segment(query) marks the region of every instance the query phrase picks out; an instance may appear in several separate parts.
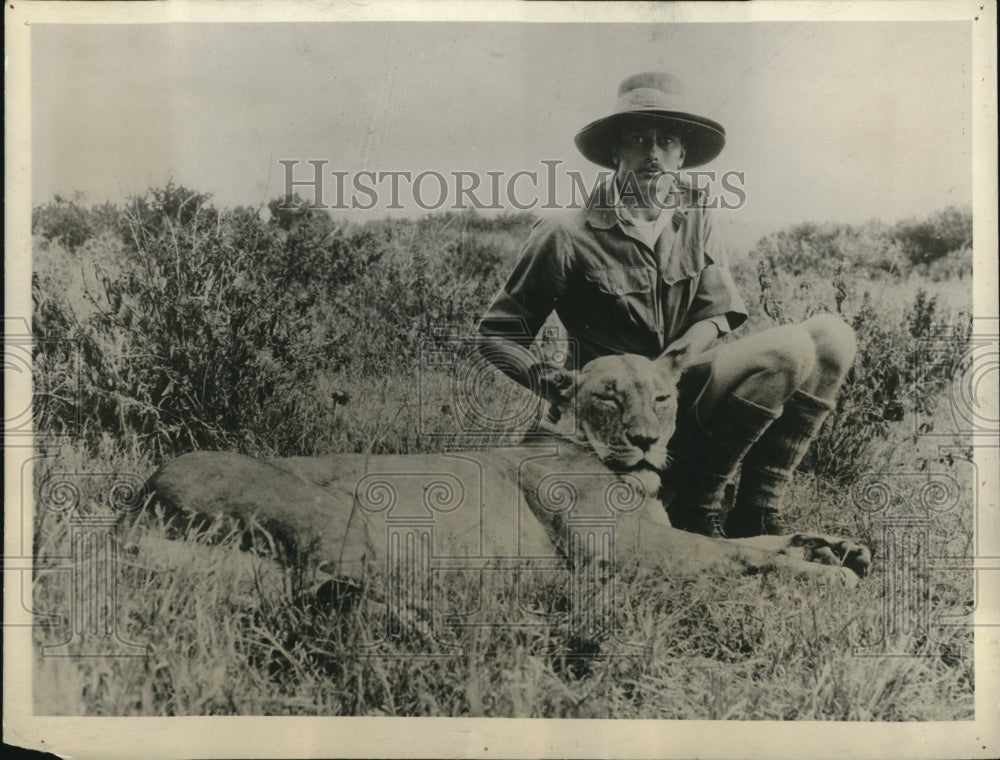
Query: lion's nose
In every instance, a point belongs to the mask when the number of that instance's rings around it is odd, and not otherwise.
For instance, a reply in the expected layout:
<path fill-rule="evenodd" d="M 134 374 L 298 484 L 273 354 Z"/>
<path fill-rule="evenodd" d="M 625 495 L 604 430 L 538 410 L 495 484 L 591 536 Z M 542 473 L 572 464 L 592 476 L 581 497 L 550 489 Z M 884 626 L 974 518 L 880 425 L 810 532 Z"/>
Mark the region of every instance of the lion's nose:
<path fill-rule="evenodd" d="M 647 451 L 658 439 L 658 435 L 645 431 L 630 431 L 626 433 L 628 441 L 643 451 Z"/>

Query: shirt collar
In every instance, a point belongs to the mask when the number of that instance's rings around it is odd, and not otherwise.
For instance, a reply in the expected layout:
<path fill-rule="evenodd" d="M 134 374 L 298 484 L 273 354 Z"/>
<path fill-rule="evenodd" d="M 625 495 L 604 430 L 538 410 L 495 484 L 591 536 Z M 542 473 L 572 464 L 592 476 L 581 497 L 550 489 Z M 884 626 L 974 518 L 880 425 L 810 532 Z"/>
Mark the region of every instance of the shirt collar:
<path fill-rule="evenodd" d="M 618 218 L 615 210 L 614 195 L 614 179 L 613 175 L 607 180 L 599 184 L 589 199 L 585 211 L 586 220 L 592 227 L 600 229 L 610 229 L 618 224 Z"/>
<path fill-rule="evenodd" d="M 622 214 L 628 215 L 627 211 L 622 210 L 613 173 L 608 179 L 598 185 L 588 202 L 585 212 L 586 221 L 593 227 L 599 229 L 610 229 L 623 221 Z M 678 230 L 686 218 L 687 212 L 689 207 L 696 204 L 698 200 L 698 193 L 690 186 L 682 181 L 677 184 L 682 190 L 682 201 L 680 206 L 672 211 L 673 230 Z M 671 209 L 664 209 L 661 213 L 661 218 L 663 213 L 671 213 Z"/>

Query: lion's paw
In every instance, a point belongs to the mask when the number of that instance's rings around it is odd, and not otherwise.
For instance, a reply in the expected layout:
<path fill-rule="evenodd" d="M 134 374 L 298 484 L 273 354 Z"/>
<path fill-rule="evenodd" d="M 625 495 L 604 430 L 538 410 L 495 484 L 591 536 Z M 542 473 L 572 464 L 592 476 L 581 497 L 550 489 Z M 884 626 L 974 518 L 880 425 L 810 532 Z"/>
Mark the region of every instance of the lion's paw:
<path fill-rule="evenodd" d="M 852 571 L 859 577 L 867 577 L 871 564 L 871 553 L 869 548 L 851 539 L 815 534 L 800 534 L 791 535 L 791 546 L 801 548 L 804 560 L 821 564 L 842 566 Z"/>

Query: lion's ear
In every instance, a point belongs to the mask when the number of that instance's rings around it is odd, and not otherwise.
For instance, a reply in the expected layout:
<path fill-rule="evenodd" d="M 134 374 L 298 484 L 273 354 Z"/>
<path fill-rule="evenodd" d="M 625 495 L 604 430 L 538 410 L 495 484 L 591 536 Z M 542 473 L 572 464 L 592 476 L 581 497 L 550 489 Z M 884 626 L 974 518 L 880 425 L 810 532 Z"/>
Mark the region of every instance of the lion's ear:
<path fill-rule="evenodd" d="M 578 378 L 575 373 L 566 371 L 562 376 L 563 381 L 549 386 L 549 406 L 547 416 L 548 420 L 553 423 L 558 422 L 564 413 L 573 410 L 578 387 Z"/>
<path fill-rule="evenodd" d="M 688 357 L 685 351 L 660 355 L 653 363 L 669 373 L 679 373 L 684 367 Z"/>
<path fill-rule="evenodd" d="M 560 408 L 560 411 L 565 411 L 568 406 L 571 405 L 576 396 L 578 388 L 578 378 L 572 373 L 567 372 L 565 376 L 567 380 L 554 388 L 554 405 Z"/>

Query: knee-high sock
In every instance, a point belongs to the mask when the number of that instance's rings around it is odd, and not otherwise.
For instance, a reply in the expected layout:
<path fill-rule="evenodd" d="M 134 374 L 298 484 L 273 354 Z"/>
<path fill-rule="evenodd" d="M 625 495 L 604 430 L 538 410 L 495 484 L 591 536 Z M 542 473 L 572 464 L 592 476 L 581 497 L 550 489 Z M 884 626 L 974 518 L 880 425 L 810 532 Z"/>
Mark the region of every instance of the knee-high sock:
<path fill-rule="evenodd" d="M 695 408 L 680 422 L 668 446 L 672 463 L 664 477 L 663 496 L 672 524 L 679 528 L 718 537 L 723 537 L 720 521 L 720 502 L 727 482 L 732 479 L 741 461 L 782 411 L 764 407 L 734 394 L 728 394 L 713 414 L 710 432 L 701 426 Z"/>
<path fill-rule="evenodd" d="M 743 537 L 764 534 L 776 534 L 786 532 L 780 520 L 780 502 L 794 472 L 833 406 L 829 402 L 797 389 L 785 403 L 783 413 L 760 438 L 744 457 L 735 506 L 726 523 L 726 532 L 731 537 Z"/>

